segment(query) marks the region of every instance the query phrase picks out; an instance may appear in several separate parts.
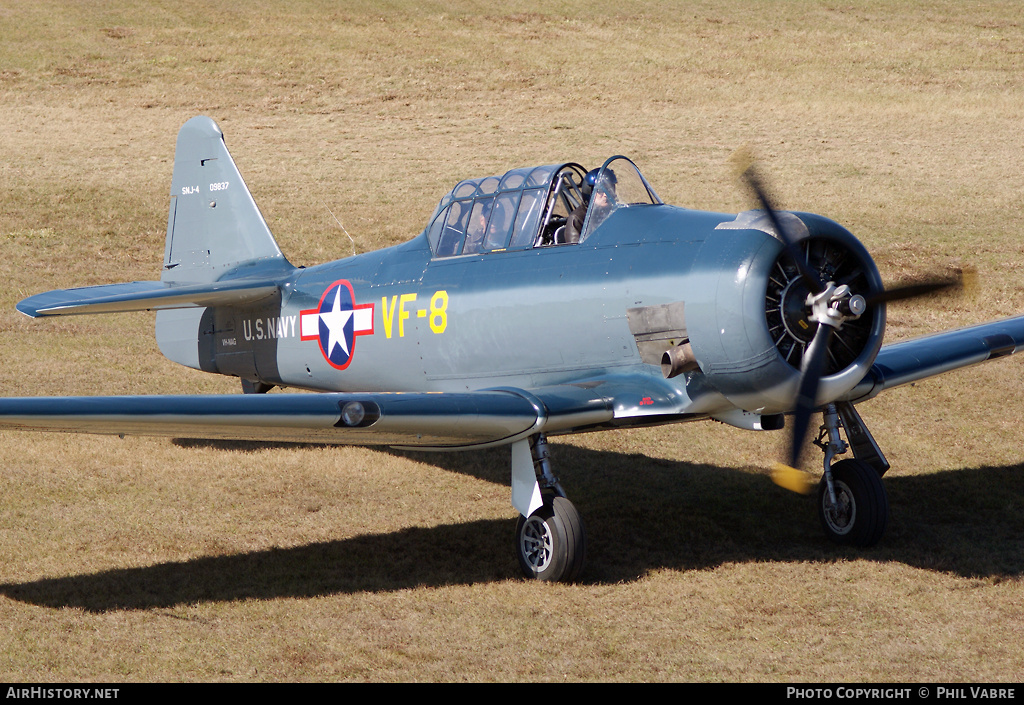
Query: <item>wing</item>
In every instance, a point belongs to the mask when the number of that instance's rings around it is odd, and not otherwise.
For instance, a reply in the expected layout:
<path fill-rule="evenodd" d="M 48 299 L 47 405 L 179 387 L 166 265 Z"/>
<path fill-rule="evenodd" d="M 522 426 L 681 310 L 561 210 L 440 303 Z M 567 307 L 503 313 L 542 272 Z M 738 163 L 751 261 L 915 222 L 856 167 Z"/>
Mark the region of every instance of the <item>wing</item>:
<path fill-rule="evenodd" d="M 510 444 L 541 432 L 552 434 L 607 428 L 677 422 L 710 416 L 741 427 L 758 428 L 759 417 L 721 407 L 721 397 L 712 390 L 688 389 L 689 398 L 657 374 L 610 375 L 530 390 L 500 389 L 455 393 L 341 393 L 185 396 L 52 397 L 0 399 L 0 429 L 10 429 L 176 437 L 395 446 L 441 449 L 468 448 Z M 884 390 L 1015 353 L 1024 347 L 1024 320 L 1023 316 L 884 346 L 864 379 L 844 399 L 854 402 L 869 400 Z"/>
<path fill-rule="evenodd" d="M 588 394 L 574 395 L 571 390 L 561 395 L 550 395 L 550 407 L 533 395 L 518 389 L 457 393 L 352 393 L 170 396 L 0 398 L 0 428 L 26 430 L 199 438 L 396 446 L 447 449 L 504 445 L 545 430 L 560 431 L 602 423 L 613 416 L 607 400 Z"/>
<path fill-rule="evenodd" d="M 395 446 L 431 449 L 456 449 L 510 444 L 538 433 L 556 434 L 639 425 L 655 425 L 703 418 L 713 413 L 706 402 L 709 396 L 721 412 L 721 397 L 711 391 L 692 400 L 658 372 L 614 374 L 529 390 L 506 388 L 454 393 L 297 393 L 220 395 L 0 398 L 0 429 L 198 438 Z"/>
<path fill-rule="evenodd" d="M 881 349 L 867 375 L 847 396 L 847 401 L 858 402 L 868 400 L 885 390 L 957 369 L 1014 354 L 1024 347 L 1024 315 L 1004 320 L 947 332 L 886 346 Z"/>

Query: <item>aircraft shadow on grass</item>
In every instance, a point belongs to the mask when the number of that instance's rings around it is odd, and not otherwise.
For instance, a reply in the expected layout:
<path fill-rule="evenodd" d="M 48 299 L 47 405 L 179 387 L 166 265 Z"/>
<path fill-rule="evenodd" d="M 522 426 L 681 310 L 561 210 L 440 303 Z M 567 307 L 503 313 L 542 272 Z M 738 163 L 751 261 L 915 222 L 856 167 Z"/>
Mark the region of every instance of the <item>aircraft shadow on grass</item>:
<path fill-rule="evenodd" d="M 826 562 L 860 558 L 984 578 L 1016 578 L 1024 574 L 1024 465 L 977 468 L 919 476 L 886 478 L 893 516 L 886 539 L 874 549 L 848 549 L 828 543 L 819 530 L 814 497 L 801 497 L 775 487 L 765 474 L 556 444 L 554 452 L 563 477 L 573 488 L 573 498 L 587 518 L 589 564 L 582 583 L 611 583 L 634 580 L 650 571 L 704 569 L 731 562 Z M 0 584 L 0 594 L 19 601 L 47 607 L 78 607 L 90 612 L 164 608 L 201 602 L 304 597 L 500 581 L 518 578 L 520 572 L 510 551 L 500 550 L 513 540 L 515 520 L 503 518 L 418 528 L 284 548 L 17 583 Z M 507 484 L 507 449 L 453 454 L 389 452 L 489 481 Z M 216 447 L 239 450 L 268 447 L 272 444 L 210 442 Z"/>

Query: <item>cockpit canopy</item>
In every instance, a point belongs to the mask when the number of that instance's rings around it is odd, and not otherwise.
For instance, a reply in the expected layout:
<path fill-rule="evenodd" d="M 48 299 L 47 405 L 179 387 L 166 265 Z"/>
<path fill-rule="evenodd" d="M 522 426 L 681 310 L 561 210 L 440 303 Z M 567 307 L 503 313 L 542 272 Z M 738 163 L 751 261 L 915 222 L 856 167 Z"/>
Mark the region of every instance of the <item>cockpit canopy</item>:
<path fill-rule="evenodd" d="M 584 241 L 616 208 L 634 205 L 662 204 L 661 200 L 629 159 L 619 156 L 608 159 L 598 173 L 593 189 L 594 194 L 603 194 L 602 209 L 587 206 L 592 196 L 585 182 L 587 170 L 576 162 L 514 169 L 502 175 L 462 181 L 442 198 L 427 229 L 429 243 L 435 257 L 443 257 L 568 244 Z M 571 230 L 573 211 L 586 214 L 579 233 Z"/>

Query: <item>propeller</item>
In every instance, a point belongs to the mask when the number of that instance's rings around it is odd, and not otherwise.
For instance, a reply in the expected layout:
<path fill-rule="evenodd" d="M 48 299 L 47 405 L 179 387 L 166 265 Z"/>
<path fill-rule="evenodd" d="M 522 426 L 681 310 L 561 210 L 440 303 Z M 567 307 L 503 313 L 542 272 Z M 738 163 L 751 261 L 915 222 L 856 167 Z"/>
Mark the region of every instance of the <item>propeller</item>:
<path fill-rule="evenodd" d="M 779 217 L 752 162 L 750 160 L 742 173 L 742 178 L 768 216 L 773 227 L 810 291 L 806 301 L 809 322 L 817 324 L 817 329 L 802 358 L 792 432 L 786 463 L 776 462 L 773 466 L 772 479 L 782 487 L 806 494 L 813 490 L 816 481 L 811 474 L 797 469 L 808 431 L 811 417 L 816 408 L 816 398 L 821 379 L 824 375 L 829 347 L 834 332 L 840 330 L 845 321 L 858 317 L 870 307 L 963 287 L 964 276 L 937 278 L 864 294 L 854 293 L 848 286 L 822 281 L 818 271 L 812 267 L 798 245 L 798 239 L 787 228 Z"/>

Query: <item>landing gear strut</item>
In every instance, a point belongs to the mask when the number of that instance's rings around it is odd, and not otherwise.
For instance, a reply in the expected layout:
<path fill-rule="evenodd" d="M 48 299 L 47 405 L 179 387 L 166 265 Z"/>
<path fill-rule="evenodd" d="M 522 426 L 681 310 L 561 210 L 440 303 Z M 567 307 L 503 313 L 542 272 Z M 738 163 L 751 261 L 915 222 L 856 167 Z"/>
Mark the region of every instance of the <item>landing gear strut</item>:
<path fill-rule="evenodd" d="M 517 523 L 515 543 L 519 564 L 526 577 L 539 580 L 569 582 L 575 581 L 583 568 L 586 549 L 586 532 L 580 515 L 568 499 L 551 469 L 545 434 L 539 434 L 528 441 L 520 441 L 519 444 L 529 443 L 529 448 L 517 444 L 513 448 L 513 503 L 521 514 Z M 517 497 L 517 488 L 529 484 L 526 473 L 532 473 L 532 496 L 529 507 L 522 506 L 523 501 Z"/>
<path fill-rule="evenodd" d="M 889 466 L 852 404 L 828 404 L 823 414 L 824 422 L 816 444 L 825 452 L 824 474 L 818 489 L 818 501 L 819 517 L 826 536 L 836 543 L 867 548 L 878 543 L 886 530 L 889 514 L 888 498 L 880 477 Z M 834 456 L 845 453 L 850 446 L 839 435 L 840 426 L 845 429 L 853 447 L 855 458 L 833 462 Z"/>

